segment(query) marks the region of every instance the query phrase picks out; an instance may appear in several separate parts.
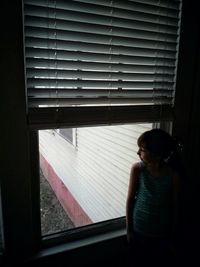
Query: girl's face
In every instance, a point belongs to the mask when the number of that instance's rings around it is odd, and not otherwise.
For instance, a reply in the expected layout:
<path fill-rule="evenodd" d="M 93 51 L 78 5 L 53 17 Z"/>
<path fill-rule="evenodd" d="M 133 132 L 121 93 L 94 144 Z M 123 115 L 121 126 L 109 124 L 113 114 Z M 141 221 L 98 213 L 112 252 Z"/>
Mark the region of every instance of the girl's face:
<path fill-rule="evenodd" d="M 144 163 L 148 163 L 152 162 L 152 158 L 151 153 L 145 148 L 146 147 L 142 145 L 138 147 L 140 148 L 139 149 L 137 153 L 139 156 L 140 160 L 144 162 Z"/>

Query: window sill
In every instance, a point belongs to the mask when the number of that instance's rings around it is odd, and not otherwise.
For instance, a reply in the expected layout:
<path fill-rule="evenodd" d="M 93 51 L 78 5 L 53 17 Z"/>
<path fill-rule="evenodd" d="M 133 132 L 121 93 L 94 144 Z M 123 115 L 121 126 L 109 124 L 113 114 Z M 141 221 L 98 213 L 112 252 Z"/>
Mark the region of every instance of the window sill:
<path fill-rule="evenodd" d="M 102 243 L 116 239 L 123 239 L 125 240 L 126 233 L 126 229 L 124 228 L 99 234 L 73 241 L 69 241 L 69 242 L 46 248 L 42 248 L 35 256 L 28 260 L 32 262 L 42 260 L 48 259 L 48 258 L 53 256 L 64 255 L 64 254 L 79 250 L 79 249 L 101 244 Z M 86 255 L 89 256 L 91 255 Z"/>

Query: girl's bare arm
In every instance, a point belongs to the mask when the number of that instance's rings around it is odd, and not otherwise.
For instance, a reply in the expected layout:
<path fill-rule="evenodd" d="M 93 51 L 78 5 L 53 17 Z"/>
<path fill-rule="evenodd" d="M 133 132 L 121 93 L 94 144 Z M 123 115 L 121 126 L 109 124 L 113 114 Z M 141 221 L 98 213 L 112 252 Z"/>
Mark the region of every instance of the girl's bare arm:
<path fill-rule="evenodd" d="M 137 163 L 133 165 L 131 169 L 129 183 L 128 191 L 126 203 L 126 221 L 127 233 L 127 237 L 128 241 L 131 241 L 133 237 L 133 213 L 134 201 L 137 188 L 137 184 L 139 173 L 140 168 L 139 163 Z"/>

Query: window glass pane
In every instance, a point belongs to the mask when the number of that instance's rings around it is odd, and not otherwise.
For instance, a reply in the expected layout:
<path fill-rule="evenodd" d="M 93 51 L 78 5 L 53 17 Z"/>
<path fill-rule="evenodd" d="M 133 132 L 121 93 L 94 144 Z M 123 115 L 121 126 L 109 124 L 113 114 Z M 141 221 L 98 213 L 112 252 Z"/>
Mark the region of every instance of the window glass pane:
<path fill-rule="evenodd" d="M 58 131 L 50 130 L 43 130 L 39 131 L 40 156 L 41 180 L 41 219 L 42 235 L 53 233 L 69 229 L 125 216 L 125 205 L 127 193 L 130 169 L 132 164 L 138 160 L 137 149 L 137 139 L 140 134 L 148 129 L 152 128 L 152 124 L 134 124 L 130 125 L 105 126 L 97 127 L 84 127 L 76 128 L 76 145 L 75 147 L 60 135 Z"/>

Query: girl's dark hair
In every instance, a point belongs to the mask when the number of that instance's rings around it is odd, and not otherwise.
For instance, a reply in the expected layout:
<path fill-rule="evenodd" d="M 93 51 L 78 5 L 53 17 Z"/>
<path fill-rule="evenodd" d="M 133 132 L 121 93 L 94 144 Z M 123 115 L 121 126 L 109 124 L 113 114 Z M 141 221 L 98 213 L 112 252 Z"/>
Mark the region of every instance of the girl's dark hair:
<path fill-rule="evenodd" d="M 180 167 L 181 162 L 180 157 L 180 153 L 181 147 L 178 141 L 165 131 L 161 129 L 153 129 L 148 131 L 147 131 L 140 135 L 138 139 L 138 146 L 144 146 L 148 151 L 154 155 L 159 157 L 161 161 L 165 162 L 173 168 L 178 170 Z"/>

